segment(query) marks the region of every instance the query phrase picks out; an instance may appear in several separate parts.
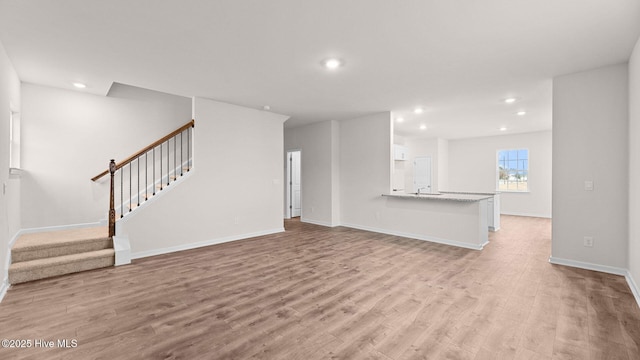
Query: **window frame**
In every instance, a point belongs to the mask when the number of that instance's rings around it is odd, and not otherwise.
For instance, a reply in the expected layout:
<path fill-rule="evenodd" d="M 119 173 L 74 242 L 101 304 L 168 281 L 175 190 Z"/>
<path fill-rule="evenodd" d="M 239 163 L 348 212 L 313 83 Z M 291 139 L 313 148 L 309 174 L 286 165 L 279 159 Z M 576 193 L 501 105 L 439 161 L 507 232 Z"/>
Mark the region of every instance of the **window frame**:
<path fill-rule="evenodd" d="M 10 170 L 19 170 L 21 167 L 21 120 L 20 113 L 13 103 L 10 103 L 9 110 L 9 166 Z"/>
<path fill-rule="evenodd" d="M 530 176 L 531 162 L 531 156 L 530 149 L 526 147 L 514 147 L 510 148 L 498 149 L 496 152 L 496 163 L 495 167 L 496 171 L 496 191 L 502 192 L 513 193 L 527 193 L 531 192 Z M 525 150 L 527 158 L 521 160 L 526 160 L 527 167 L 521 170 L 516 163 L 516 173 L 523 171 L 526 175 L 526 189 L 500 189 L 500 180 L 501 165 L 500 156 L 501 152 L 510 151 L 515 151 L 519 152 Z M 507 179 L 507 184 L 512 182 L 517 184 L 519 182 Z M 520 161 L 521 159 L 516 158 L 516 159 L 512 161 Z M 507 168 L 507 172 L 511 169 Z"/>

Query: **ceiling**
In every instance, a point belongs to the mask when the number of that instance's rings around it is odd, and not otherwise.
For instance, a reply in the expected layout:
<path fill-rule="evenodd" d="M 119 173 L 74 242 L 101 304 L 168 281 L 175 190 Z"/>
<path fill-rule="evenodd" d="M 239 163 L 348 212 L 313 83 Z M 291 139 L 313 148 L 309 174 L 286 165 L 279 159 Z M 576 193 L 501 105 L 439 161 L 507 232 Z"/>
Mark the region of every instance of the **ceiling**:
<path fill-rule="evenodd" d="M 319 121 L 348 119 L 387 110 L 406 121 L 395 125 L 399 135 L 456 138 L 545 130 L 551 129 L 551 79 L 556 76 L 627 61 L 640 32 L 640 0 L 481 0 L 404 0 L 400 1 L 348 0 L 301 1 L 297 0 L 186 0 L 180 1 L 126 0 L 0 0 L 0 39 L 22 81 L 68 89 L 77 81 L 87 84 L 86 92 L 105 95 L 114 82 L 190 97 L 199 96 L 259 109 L 266 105 L 274 112 L 292 116 L 284 125 L 291 127 Z M 321 65 L 329 56 L 342 59 L 345 65 L 332 72 Z M 426 110 L 421 115 L 411 113 L 417 105 Z M 519 99 L 511 105 L 502 101 L 510 96 Z M 528 112 L 523 117 L 514 114 L 521 110 Z M 427 130 L 417 130 L 420 124 L 426 124 Z"/>

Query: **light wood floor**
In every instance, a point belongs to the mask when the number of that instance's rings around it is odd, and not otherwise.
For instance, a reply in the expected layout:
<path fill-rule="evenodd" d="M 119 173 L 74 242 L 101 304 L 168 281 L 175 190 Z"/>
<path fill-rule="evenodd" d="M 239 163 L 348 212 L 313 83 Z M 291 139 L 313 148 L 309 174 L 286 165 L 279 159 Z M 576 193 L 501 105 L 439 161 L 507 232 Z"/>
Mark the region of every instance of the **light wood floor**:
<path fill-rule="evenodd" d="M 485 359 L 640 359 L 640 311 L 623 277 L 558 266 L 549 264 L 551 222 L 547 219 L 502 216 L 502 230 L 491 234 L 491 243 L 481 252 L 344 228 L 331 229 L 288 220 L 285 233 L 139 260 L 131 265 L 13 286 L 0 305 L 0 337 L 8 339 L 77 339 L 76 349 L 0 349 L 1 359 L 231 359 Z"/>

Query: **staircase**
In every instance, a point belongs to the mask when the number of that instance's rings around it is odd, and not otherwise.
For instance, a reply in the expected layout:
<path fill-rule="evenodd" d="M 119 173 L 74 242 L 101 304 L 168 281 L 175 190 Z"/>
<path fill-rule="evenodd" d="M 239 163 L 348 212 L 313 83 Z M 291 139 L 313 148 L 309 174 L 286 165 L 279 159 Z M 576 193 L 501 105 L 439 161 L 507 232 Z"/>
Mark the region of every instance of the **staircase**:
<path fill-rule="evenodd" d="M 132 212 L 158 193 L 169 186 L 192 169 L 193 140 L 192 129 L 195 125 L 194 119 L 120 162 L 110 161 L 109 168 L 91 179 L 94 182 L 108 175 L 110 183 L 108 227 L 97 227 L 26 234 L 19 237 L 11 251 L 11 264 L 9 268 L 9 283 L 14 284 L 116 265 L 113 238 L 116 234 L 116 221 Z M 128 247 L 119 242 L 119 255 L 126 259 L 122 249 Z M 119 264 L 127 263 L 119 260 Z"/>
<path fill-rule="evenodd" d="M 9 283 L 15 284 L 83 271 L 113 266 L 115 262 L 115 257 L 112 240 L 108 235 L 108 227 L 93 227 L 68 230 L 62 230 L 21 235 L 17 240 L 11 251 L 12 261 L 9 270 Z"/>

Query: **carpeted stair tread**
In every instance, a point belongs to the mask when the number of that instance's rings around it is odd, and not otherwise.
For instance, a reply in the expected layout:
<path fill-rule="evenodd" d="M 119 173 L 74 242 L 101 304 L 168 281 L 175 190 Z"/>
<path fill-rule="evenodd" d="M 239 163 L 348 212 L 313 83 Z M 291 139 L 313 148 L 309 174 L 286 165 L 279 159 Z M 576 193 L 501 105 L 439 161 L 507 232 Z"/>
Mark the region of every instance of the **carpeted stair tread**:
<path fill-rule="evenodd" d="M 100 250 L 61 256 L 33 260 L 20 262 L 11 264 L 10 271 L 21 271 L 28 268 L 32 269 L 46 267 L 54 264 L 67 263 L 71 263 L 91 259 L 112 256 L 115 254 L 114 249 L 104 249 Z"/>
<path fill-rule="evenodd" d="M 12 249 L 12 263 L 16 263 L 51 257 L 55 257 L 99 250 L 113 248 L 113 244 L 112 239 L 108 237 L 107 229 L 103 227 L 97 228 L 89 228 L 36 233 L 22 235 L 16 242 Z"/>
<path fill-rule="evenodd" d="M 9 270 L 9 283 L 15 284 L 67 274 L 106 267 L 113 266 L 115 262 L 115 252 L 112 248 L 94 251 L 81 253 L 34 260 L 15 263 L 11 264 Z"/>
<path fill-rule="evenodd" d="M 20 235 L 12 249 L 12 252 L 45 247 L 53 247 L 80 242 L 93 239 L 108 239 L 108 227 L 88 227 L 90 228 L 85 228 L 62 230 L 35 233 Z"/>

